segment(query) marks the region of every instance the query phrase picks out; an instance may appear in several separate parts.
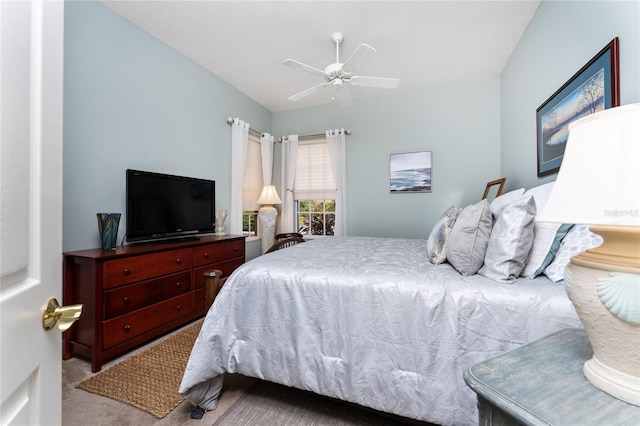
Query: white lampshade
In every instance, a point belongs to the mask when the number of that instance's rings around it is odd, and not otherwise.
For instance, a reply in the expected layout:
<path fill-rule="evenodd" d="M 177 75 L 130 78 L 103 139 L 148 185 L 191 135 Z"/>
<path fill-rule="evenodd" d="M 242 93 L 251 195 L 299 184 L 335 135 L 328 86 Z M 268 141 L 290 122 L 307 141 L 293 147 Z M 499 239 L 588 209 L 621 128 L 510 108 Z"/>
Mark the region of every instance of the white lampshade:
<path fill-rule="evenodd" d="M 552 192 L 542 212 L 536 220 L 544 222 L 622 226 L 640 226 L 640 103 L 608 109 L 577 120 L 569 125 L 569 136 L 561 167 Z"/>
<path fill-rule="evenodd" d="M 258 204 L 269 205 L 277 204 L 281 204 L 281 200 L 278 195 L 275 186 L 271 185 L 266 185 L 268 186 L 264 186 L 261 194 L 257 202 Z"/>

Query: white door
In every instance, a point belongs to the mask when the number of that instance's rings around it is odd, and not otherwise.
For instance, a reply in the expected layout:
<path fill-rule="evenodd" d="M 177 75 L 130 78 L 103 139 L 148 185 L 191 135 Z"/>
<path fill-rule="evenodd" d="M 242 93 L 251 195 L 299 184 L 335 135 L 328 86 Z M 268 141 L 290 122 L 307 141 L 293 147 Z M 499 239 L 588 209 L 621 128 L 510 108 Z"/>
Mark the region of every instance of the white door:
<path fill-rule="evenodd" d="M 0 256 L 0 425 L 55 425 L 61 423 L 61 334 L 56 328 L 45 333 L 42 324 L 42 309 L 50 298 L 62 299 L 62 135 L 63 39 L 64 3 L 60 1 L 0 1 Z"/>

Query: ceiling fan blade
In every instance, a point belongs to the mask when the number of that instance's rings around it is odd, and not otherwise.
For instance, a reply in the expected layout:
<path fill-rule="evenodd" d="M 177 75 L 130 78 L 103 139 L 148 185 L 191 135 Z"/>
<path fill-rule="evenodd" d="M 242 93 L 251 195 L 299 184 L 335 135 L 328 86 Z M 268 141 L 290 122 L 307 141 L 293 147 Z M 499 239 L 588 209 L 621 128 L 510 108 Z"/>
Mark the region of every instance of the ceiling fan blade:
<path fill-rule="evenodd" d="M 344 70 L 347 72 L 352 72 L 356 70 L 367 55 L 367 54 L 371 52 L 375 53 L 378 51 L 369 45 L 362 43 L 356 49 L 344 62 L 342 68 Z"/>
<path fill-rule="evenodd" d="M 328 82 L 324 82 L 315 86 L 288 97 L 288 100 L 292 101 L 296 101 L 308 96 L 314 93 L 320 89 L 327 86 L 332 84 Z"/>
<path fill-rule="evenodd" d="M 302 70 L 307 72 L 325 77 L 325 73 L 324 71 L 292 59 L 287 59 L 282 62 L 283 65 Z"/>
<path fill-rule="evenodd" d="M 352 84 L 356 86 L 360 86 L 380 88 L 389 89 L 396 89 L 399 83 L 399 79 L 395 78 L 374 77 L 362 76 L 352 76 L 349 81 Z"/>
<path fill-rule="evenodd" d="M 341 106 L 343 107 L 347 107 L 352 105 L 352 100 L 351 95 L 349 91 L 346 87 L 342 86 L 343 87 L 338 88 L 337 92 L 339 101 Z"/>

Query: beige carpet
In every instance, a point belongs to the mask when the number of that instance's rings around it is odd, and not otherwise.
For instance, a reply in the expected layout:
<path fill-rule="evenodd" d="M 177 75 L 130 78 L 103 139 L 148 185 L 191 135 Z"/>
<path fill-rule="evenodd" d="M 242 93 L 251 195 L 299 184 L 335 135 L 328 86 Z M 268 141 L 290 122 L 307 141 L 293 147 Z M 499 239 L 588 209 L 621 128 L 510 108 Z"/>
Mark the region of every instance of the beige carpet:
<path fill-rule="evenodd" d="M 183 400 L 178 391 L 191 350 L 202 324 L 201 320 L 185 329 L 138 354 L 126 359 L 80 383 L 77 387 L 86 391 L 108 397 L 131 405 L 147 412 L 160 419 L 164 417 L 179 405 Z"/>
<path fill-rule="evenodd" d="M 378 412 L 299 390 L 234 374 L 225 375 L 225 385 L 216 410 L 206 412 L 202 420 L 192 420 L 190 416 L 193 406 L 176 394 L 185 367 L 164 368 L 165 360 L 149 361 L 158 358 L 156 352 L 180 352 L 188 346 L 187 354 L 183 356 L 185 366 L 193 343 L 202 324 L 198 321 L 117 359 L 107 362 L 100 373 L 90 373 L 91 364 L 87 360 L 75 357 L 62 363 L 63 382 L 62 387 L 62 425 L 67 426 L 138 426 L 142 425 L 167 426 L 207 426 L 282 425 L 296 426 L 323 425 L 393 425 L 400 424 L 423 425 L 427 424 Z M 149 399 L 142 398 L 142 402 L 147 408 L 139 407 L 134 397 L 131 401 L 124 401 L 120 389 L 132 388 L 135 376 L 144 378 L 138 389 L 126 391 L 130 395 L 149 393 L 152 400 L 166 401 L 156 407 L 156 402 L 149 404 Z M 82 384 L 96 386 L 99 380 L 108 382 L 113 394 L 106 398 L 100 394 L 79 389 Z M 151 380 L 145 376 L 155 375 L 174 376 L 172 384 L 160 384 L 150 385 Z M 138 363 L 132 371 L 124 368 Z M 166 387 L 167 391 L 159 391 L 158 386 Z M 142 369 L 147 371 L 143 374 L 136 374 Z M 155 363 L 149 367 L 143 363 Z M 159 417 L 168 410 L 169 414 Z M 117 381 L 115 377 L 126 378 Z M 148 357 L 146 361 L 141 356 Z"/>
<path fill-rule="evenodd" d="M 213 425 L 218 426 L 257 425 L 298 426 L 328 425 L 339 426 L 364 426 L 421 425 L 430 426 L 427 423 L 388 414 L 300 390 L 264 381 L 258 382 L 245 392 Z"/>

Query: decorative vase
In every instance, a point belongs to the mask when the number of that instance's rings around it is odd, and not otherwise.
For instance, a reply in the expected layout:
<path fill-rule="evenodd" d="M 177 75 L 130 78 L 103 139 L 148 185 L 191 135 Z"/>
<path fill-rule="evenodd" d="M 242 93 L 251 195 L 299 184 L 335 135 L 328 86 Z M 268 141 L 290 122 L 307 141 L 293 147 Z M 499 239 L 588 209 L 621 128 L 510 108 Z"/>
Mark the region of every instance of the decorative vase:
<path fill-rule="evenodd" d="M 114 250 L 116 245 L 119 223 L 121 217 L 121 213 L 97 213 L 97 218 L 102 250 Z"/>
<path fill-rule="evenodd" d="M 225 235 L 224 228 L 224 224 L 229 211 L 226 210 L 218 210 L 216 214 L 215 223 L 215 235 L 219 235 L 220 236 Z"/>

